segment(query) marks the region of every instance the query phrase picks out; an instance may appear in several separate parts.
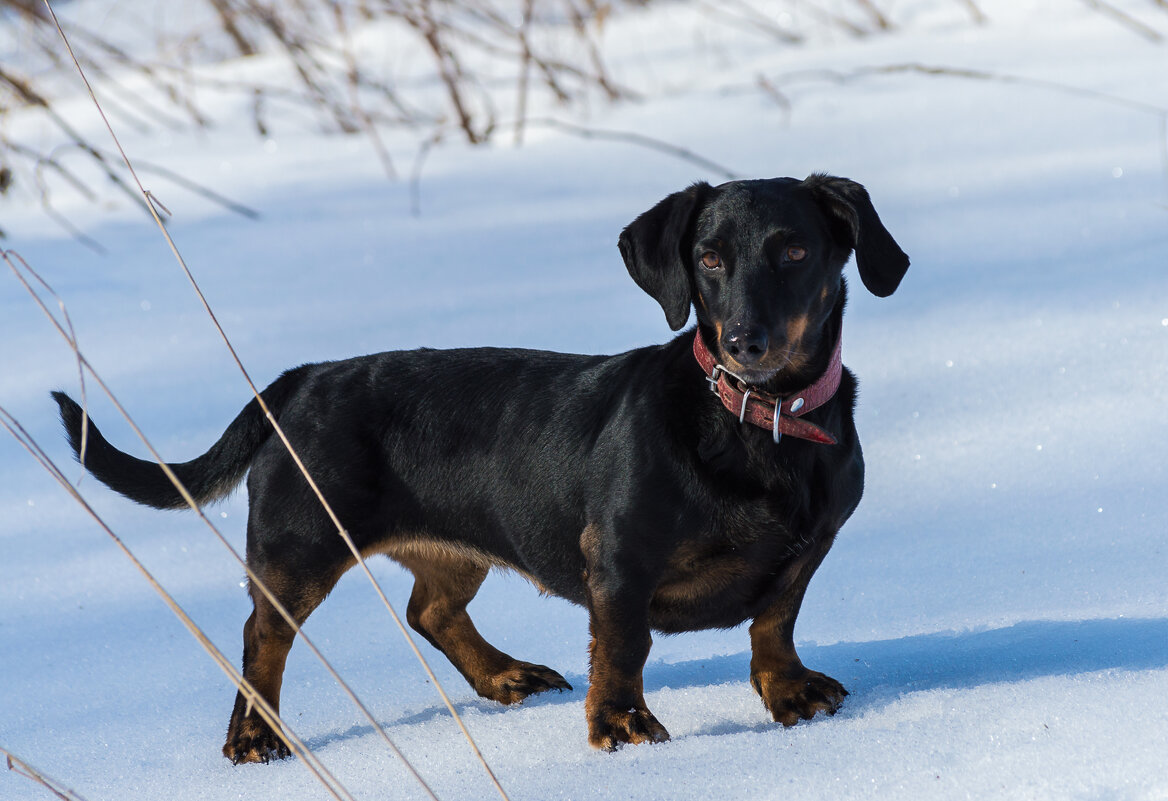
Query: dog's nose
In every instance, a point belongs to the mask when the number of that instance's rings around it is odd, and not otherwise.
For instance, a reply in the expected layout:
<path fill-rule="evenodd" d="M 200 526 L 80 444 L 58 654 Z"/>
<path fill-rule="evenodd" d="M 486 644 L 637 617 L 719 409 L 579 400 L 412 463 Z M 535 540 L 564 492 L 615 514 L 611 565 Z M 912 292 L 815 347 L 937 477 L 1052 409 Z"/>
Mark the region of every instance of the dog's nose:
<path fill-rule="evenodd" d="M 766 352 L 768 345 L 768 338 L 766 332 L 761 328 L 740 323 L 728 327 L 723 333 L 722 345 L 725 352 L 742 365 L 753 365 L 760 361 Z"/>

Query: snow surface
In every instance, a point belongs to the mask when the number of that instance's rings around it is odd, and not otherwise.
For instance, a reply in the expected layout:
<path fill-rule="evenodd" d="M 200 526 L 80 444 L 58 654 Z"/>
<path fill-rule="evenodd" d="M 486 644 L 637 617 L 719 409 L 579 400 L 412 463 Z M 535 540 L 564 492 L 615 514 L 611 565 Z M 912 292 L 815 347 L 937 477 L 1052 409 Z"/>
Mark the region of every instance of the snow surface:
<path fill-rule="evenodd" d="M 863 182 L 913 264 L 899 293 L 878 301 L 855 285 L 845 328 L 845 360 L 863 382 L 858 419 L 868 463 L 867 495 L 811 585 L 795 635 L 804 662 L 840 679 L 852 692 L 840 714 L 784 730 L 770 721 L 747 682 L 749 654 L 745 629 L 658 637 L 645 672 L 646 700 L 674 737 L 670 743 L 596 754 L 585 742 L 586 614 L 508 574 L 491 577 L 470 609 L 485 636 L 505 651 L 558 668 L 576 689 L 507 708 L 477 698 L 441 655 L 421 644 L 512 799 L 853 799 L 1168 799 L 1168 467 L 1168 185 L 1165 170 L 1168 48 L 1077 2 L 978 0 L 991 22 L 974 26 L 959 2 L 894 3 L 900 31 L 856 40 L 804 20 L 809 44 L 793 48 L 711 21 L 701 3 L 664 3 L 610 20 L 604 42 L 617 75 L 648 98 L 565 118 L 603 130 L 634 131 L 689 148 L 746 176 L 842 174 Z M 714 174 L 657 150 L 532 127 L 524 147 L 443 145 L 428 155 L 420 187 L 421 215 L 412 216 L 409 182 L 386 182 L 368 141 L 326 137 L 298 119 L 257 141 L 240 106 L 232 121 L 200 134 L 121 131 L 131 155 L 189 174 L 263 213 L 249 222 L 157 178 L 146 179 L 176 216 L 170 228 L 255 379 L 264 384 L 292 364 L 394 348 L 490 344 L 611 353 L 670 337 L 660 309 L 628 280 L 614 245 L 620 228 L 667 193 Z M 11 439 L 0 440 L 0 744 L 90 799 L 324 798 L 324 793 L 297 761 L 233 768 L 219 754 L 234 689 L 112 544 Z M 100 258 L 61 233 L 27 195 L 0 201 L 7 239 L 64 297 L 87 354 L 164 454 L 177 461 L 203 452 L 249 395 L 156 230 L 124 201 L 88 206 L 58 188 L 61 209 L 110 251 Z M 491 799 L 491 787 L 364 579 L 351 572 L 306 627 L 442 799 Z M 84 478 L 80 489 L 225 652 L 237 660 L 248 603 L 239 567 L 191 514 L 146 511 Z M 285 717 L 357 798 L 422 798 L 422 793 L 301 644 L 290 655 L 282 697 Z M 76 478 L 46 391 L 76 385 L 73 359 L 13 279 L 0 279 L 0 400 Z M 1013 82 L 902 72 L 831 81 L 825 75 L 906 63 L 1022 76 Z M 143 453 L 110 405 L 90 392 L 93 414 L 113 442 Z M 240 492 L 211 511 L 240 549 L 246 499 Z M 400 611 L 408 598 L 410 578 L 385 559 L 372 564 Z M 48 798 L 47 792 L 13 773 L 0 773 L 0 799 Z M 1168 15 L 1150 2 L 1114 2 L 1168 38 Z M 386 139 L 399 168 L 412 163 L 417 139 L 392 132 Z M 102 133 L 81 96 L 62 107 L 88 133 Z M 760 75 L 785 94 L 787 108 L 758 88 Z M 205 97 L 229 121 L 237 99 Z"/>

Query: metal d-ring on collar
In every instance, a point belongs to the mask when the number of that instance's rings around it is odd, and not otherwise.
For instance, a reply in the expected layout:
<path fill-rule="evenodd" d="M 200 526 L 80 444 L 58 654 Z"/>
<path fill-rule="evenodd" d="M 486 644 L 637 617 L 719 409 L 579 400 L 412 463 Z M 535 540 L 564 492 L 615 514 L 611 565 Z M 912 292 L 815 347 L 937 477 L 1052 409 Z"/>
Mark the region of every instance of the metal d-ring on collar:
<path fill-rule="evenodd" d="M 778 444 L 782 438 L 782 434 L 779 428 L 782 407 L 785 402 L 781 399 L 776 399 L 772 435 L 774 443 Z M 804 406 L 805 400 L 801 397 L 797 397 L 790 405 L 789 409 L 793 416 Z"/>

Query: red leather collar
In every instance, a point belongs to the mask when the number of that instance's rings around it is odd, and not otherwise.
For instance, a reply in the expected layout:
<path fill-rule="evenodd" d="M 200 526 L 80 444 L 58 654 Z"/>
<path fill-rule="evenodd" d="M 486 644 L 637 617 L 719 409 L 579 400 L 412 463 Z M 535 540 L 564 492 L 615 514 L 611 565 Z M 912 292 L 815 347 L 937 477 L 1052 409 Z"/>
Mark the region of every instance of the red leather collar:
<path fill-rule="evenodd" d="M 771 431 L 775 442 L 779 442 L 783 434 L 822 444 L 836 444 L 836 439 L 821 427 L 797 418 L 829 401 L 838 390 L 842 376 L 841 342 L 838 338 L 831 359 L 825 373 L 811 385 L 800 392 L 793 393 L 782 400 L 750 387 L 720 364 L 704 343 L 699 329 L 695 333 L 693 348 L 694 356 L 706 375 L 712 391 L 716 393 L 725 407 L 743 421 Z"/>

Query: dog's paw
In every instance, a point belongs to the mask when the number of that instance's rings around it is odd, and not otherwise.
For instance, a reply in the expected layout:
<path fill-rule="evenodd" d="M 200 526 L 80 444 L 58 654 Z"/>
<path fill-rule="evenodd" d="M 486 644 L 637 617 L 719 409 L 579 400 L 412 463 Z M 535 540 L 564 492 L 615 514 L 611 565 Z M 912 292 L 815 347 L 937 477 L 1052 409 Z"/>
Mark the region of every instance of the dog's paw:
<path fill-rule="evenodd" d="M 253 718 L 246 718 L 237 726 L 232 726 L 223 749 L 224 756 L 236 765 L 247 763 L 267 763 L 274 759 L 285 759 L 291 755 L 289 748 L 279 736 L 263 721 Z"/>
<path fill-rule="evenodd" d="M 811 720 L 820 710 L 833 716 L 849 693 L 838 681 L 817 671 L 807 670 L 796 678 L 782 677 L 773 673 L 762 671 L 752 674 L 751 684 L 761 697 L 766 707 L 776 721 L 787 727 L 794 726 L 800 719 Z"/>
<path fill-rule="evenodd" d="M 510 667 L 491 676 L 482 684 L 486 686 L 476 688 L 480 695 L 505 704 L 519 703 L 529 696 L 551 690 L 571 691 L 572 687 L 559 673 L 545 666 L 516 660 Z"/>
<path fill-rule="evenodd" d="M 615 751 L 624 744 L 657 743 L 668 741 L 670 737 L 669 733 L 650 711 L 643 708 L 623 709 L 603 709 L 589 718 L 589 742 L 592 747 L 608 751 Z"/>

